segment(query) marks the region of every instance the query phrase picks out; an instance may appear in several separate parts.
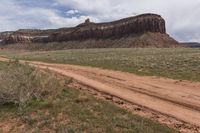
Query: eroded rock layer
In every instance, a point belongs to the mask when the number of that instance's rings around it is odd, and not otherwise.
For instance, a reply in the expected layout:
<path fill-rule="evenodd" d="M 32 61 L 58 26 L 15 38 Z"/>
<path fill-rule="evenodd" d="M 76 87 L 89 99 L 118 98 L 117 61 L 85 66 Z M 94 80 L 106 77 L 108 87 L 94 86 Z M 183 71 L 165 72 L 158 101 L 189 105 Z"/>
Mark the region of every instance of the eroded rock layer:
<path fill-rule="evenodd" d="M 160 40 L 164 38 L 160 43 L 165 43 L 170 45 L 179 44 L 167 34 L 166 35 L 165 21 L 160 15 L 154 14 L 144 14 L 139 16 L 131 17 L 127 18 L 116 21 L 104 23 L 93 23 L 88 19 L 83 23 L 75 27 L 69 28 L 65 28 L 45 30 L 24 29 L 13 32 L 5 32 L 0 34 L 1 43 L 7 44 L 20 43 L 43 43 L 60 42 L 64 42 L 69 45 L 70 41 L 73 45 L 73 41 L 76 42 L 82 41 L 87 42 L 90 40 L 98 40 L 98 44 L 101 39 L 103 43 L 106 40 L 120 40 L 123 38 L 128 38 L 128 41 L 130 41 L 130 35 L 133 39 L 129 44 L 129 46 L 122 46 L 125 47 L 130 47 L 131 44 L 134 46 L 137 41 L 137 48 L 140 41 L 144 45 L 149 45 L 153 41 L 154 43 L 156 39 Z M 141 37 L 143 34 L 148 35 L 147 33 L 151 33 L 148 39 L 142 41 Z M 156 35 L 162 34 L 162 38 L 158 38 L 161 36 L 152 36 L 152 33 Z M 108 47 L 113 46 L 113 42 L 112 44 L 107 43 Z M 162 47 L 166 44 L 161 44 Z"/>

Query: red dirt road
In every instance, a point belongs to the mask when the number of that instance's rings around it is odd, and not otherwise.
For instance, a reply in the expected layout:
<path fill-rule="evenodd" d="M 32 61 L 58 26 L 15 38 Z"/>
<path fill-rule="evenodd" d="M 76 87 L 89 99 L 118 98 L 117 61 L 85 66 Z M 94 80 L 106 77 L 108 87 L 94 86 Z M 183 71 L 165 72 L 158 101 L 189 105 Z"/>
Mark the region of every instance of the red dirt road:
<path fill-rule="evenodd" d="M 200 126 L 200 83 L 191 82 L 187 81 L 181 81 L 164 78 L 154 77 L 138 76 L 133 74 L 122 72 L 109 70 L 105 70 L 97 68 L 88 67 L 72 65 L 54 64 L 39 62 L 27 62 L 30 64 L 40 68 L 48 68 L 48 69 L 69 77 L 71 77 L 80 83 L 88 86 L 94 88 L 94 89 L 125 100 L 135 104 L 140 105 L 153 110 L 160 113 L 173 117 L 177 119 L 193 125 Z M 7 60 L 4 58 L 0 58 L 3 62 Z"/>

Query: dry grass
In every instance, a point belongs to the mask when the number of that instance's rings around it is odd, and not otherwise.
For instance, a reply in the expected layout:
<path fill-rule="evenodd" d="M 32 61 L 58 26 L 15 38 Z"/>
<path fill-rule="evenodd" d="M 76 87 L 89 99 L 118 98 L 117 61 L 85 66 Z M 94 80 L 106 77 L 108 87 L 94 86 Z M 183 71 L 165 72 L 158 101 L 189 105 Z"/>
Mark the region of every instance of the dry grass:
<path fill-rule="evenodd" d="M 117 70 L 134 73 L 140 75 L 161 76 L 176 79 L 183 80 L 200 81 L 200 49 L 179 48 L 175 49 L 170 48 L 168 49 L 143 48 L 145 49 L 91 49 L 69 50 L 52 51 L 34 52 L 16 52 L 12 55 L 11 52 L 5 53 L 1 53 L 11 58 L 15 57 L 20 59 L 41 61 L 53 63 L 62 63 L 82 65 L 98 67 Z"/>
<path fill-rule="evenodd" d="M 55 79 L 52 75 L 48 75 L 45 73 L 27 65 L 21 65 L 17 62 L 16 61 L 12 61 L 7 64 L 7 67 L 0 71 L 0 104 L 14 104 L 19 105 L 20 108 L 25 106 L 32 100 L 41 100 L 54 91 L 54 90 L 58 84 Z"/>
<path fill-rule="evenodd" d="M 94 97 L 86 92 L 67 87 L 68 84 L 71 80 L 52 73 L 47 70 L 39 71 L 27 65 L 21 65 L 17 63 L 0 63 L 0 70 L 1 76 L 5 78 L 0 80 L 1 84 L 0 89 L 1 90 L 0 95 L 3 95 L 2 90 L 8 96 L 9 100 L 3 98 L 2 103 L 8 103 L 10 102 L 25 105 L 22 110 L 18 110 L 18 105 L 12 104 L 6 104 L 0 105 L 0 133 L 8 132 L 13 133 L 37 133 L 50 132 L 63 133 L 86 132 L 109 133 L 124 132 L 139 133 L 177 133 L 177 131 L 144 118 L 138 116 L 131 113 L 112 104 L 102 100 L 94 98 Z"/>

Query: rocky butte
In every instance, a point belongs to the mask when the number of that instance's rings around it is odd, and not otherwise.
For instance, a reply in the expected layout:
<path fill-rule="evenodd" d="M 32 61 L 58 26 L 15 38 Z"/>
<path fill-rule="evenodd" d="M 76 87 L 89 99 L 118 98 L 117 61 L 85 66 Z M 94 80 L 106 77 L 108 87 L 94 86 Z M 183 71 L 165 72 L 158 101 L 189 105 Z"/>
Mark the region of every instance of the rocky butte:
<path fill-rule="evenodd" d="M 136 16 L 127 18 L 111 22 L 103 23 L 96 23 L 92 22 L 88 19 L 83 23 L 75 27 L 68 28 L 52 29 L 46 30 L 26 29 L 22 29 L 17 31 L 11 32 L 6 32 L 0 33 L 0 38 L 2 46 L 13 45 L 22 45 L 23 43 L 24 48 L 31 47 L 35 47 L 43 49 L 49 48 L 50 49 L 56 49 L 79 48 L 95 48 L 118 47 L 127 47 L 125 48 L 134 47 L 180 47 L 179 43 L 169 36 L 166 32 L 165 21 L 160 15 L 154 14 L 143 14 Z M 42 45 L 45 43 L 47 45 Z"/>

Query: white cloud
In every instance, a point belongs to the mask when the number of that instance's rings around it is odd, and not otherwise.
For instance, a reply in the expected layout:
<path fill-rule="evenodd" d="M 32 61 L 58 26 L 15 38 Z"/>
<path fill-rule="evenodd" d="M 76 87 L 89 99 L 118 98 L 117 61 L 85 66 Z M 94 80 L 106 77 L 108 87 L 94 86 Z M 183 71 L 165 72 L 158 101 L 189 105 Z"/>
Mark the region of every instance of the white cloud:
<path fill-rule="evenodd" d="M 167 25 L 167 29 L 170 34 L 178 39 L 183 41 L 194 40 L 200 41 L 200 31 L 195 30 L 200 28 L 200 16 L 199 18 L 200 10 L 200 1 L 196 0 L 169 0 L 165 1 L 161 0 L 110 0 L 57 0 L 57 2 L 63 5 L 71 7 L 79 10 L 83 12 L 87 12 L 90 16 L 94 17 L 101 21 L 107 21 L 119 19 L 123 17 L 131 16 L 136 14 L 147 13 L 149 12 L 154 13 L 160 14 L 165 18 Z M 183 34 L 184 31 L 187 34 Z M 187 33 L 191 33 L 188 36 Z"/>
<path fill-rule="evenodd" d="M 86 16 L 80 16 L 68 18 L 63 16 L 59 15 L 59 11 L 55 9 L 48 9 L 36 7 L 24 7 L 20 5 L 14 4 L 14 0 L 6 1 L 8 0 L 2 0 L 0 6 L 0 31 L 16 30 L 22 28 L 43 28 L 41 29 L 50 28 L 56 28 L 74 26 L 79 24 L 89 17 L 90 16 L 84 15 Z M 74 13 L 78 13 L 78 10 L 70 10 L 72 11 L 67 12 L 72 14 Z"/>
<path fill-rule="evenodd" d="M 68 14 L 73 15 L 79 13 L 79 11 L 77 10 L 69 10 L 65 13 Z"/>
<path fill-rule="evenodd" d="M 168 1 L 160 0 L 98 0 L 51 0 L 54 8 L 30 7 L 25 7 L 19 4 L 15 4 L 17 0 L 1 0 L 0 9 L 0 31 L 7 30 L 15 30 L 21 28 L 53 28 L 74 26 L 82 22 L 87 18 L 90 18 L 92 21 L 97 22 L 110 21 L 143 13 L 148 13 L 148 12 L 160 14 L 165 18 L 167 26 L 168 33 L 177 39 L 181 41 L 200 41 L 200 16 L 199 18 L 200 10 L 200 0 L 166 0 Z M 65 16 L 60 14 L 60 12 L 64 12 Z M 58 9 L 59 6 L 62 6 L 62 9 Z M 64 11 L 63 6 L 67 9 Z M 87 15 L 81 15 L 85 13 Z"/>

